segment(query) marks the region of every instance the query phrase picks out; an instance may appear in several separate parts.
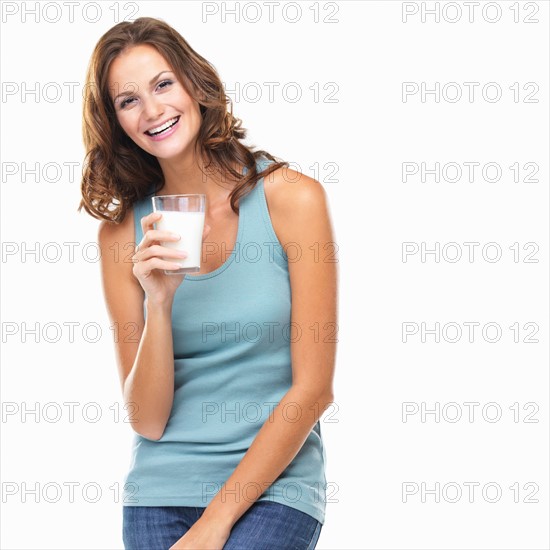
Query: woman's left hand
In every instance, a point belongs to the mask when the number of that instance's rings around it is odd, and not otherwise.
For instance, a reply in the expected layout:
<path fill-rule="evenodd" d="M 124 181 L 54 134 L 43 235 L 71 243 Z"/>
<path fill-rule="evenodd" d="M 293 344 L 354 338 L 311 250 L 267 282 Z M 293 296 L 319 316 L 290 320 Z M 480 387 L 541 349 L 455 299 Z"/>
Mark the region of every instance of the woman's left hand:
<path fill-rule="evenodd" d="M 231 529 L 225 527 L 216 522 L 199 518 L 181 539 L 169 548 L 169 550 L 222 550 L 229 537 Z"/>

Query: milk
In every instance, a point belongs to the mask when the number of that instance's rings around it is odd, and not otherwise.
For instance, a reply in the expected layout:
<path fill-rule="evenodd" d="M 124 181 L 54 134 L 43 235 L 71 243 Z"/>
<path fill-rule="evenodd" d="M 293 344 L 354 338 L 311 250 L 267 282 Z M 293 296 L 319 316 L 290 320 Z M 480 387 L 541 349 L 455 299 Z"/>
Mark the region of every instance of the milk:
<path fill-rule="evenodd" d="M 181 240 L 162 242 L 162 245 L 168 248 L 179 250 L 187 253 L 187 257 L 182 259 L 172 258 L 166 258 L 168 261 L 178 263 L 189 272 L 200 271 L 200 265 L 202 246 L 202 237 L 204 226 L 205 216 L 205 212 L 167 211 L 163 210 L 161 219 L 156 223 L 157 229 L 173 232 L 181 236 Z"/>

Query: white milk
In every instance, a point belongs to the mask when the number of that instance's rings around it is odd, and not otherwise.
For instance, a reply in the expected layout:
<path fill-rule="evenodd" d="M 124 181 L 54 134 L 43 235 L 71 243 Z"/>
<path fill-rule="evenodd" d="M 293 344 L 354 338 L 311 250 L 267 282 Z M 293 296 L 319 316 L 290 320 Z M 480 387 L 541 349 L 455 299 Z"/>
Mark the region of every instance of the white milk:
<path fill-rule="evenodd" d="M 168 248 L 175 249 L 186 252 L 188 256 L 184 259 L 168 258 L 168 260 L 179 264 L 184 268 L 195 268 L 200 269 L 200 263 L 202 247 L 202 236 L 204 227 L 205 213 L 200 212 L 162 211 L 162 218 L 156 223 L 157 229 L 161 230 L 170 231 L 180 235 L 181 239 L 177 241 L 172 241 L 162 242 L 162 245 Z"/>

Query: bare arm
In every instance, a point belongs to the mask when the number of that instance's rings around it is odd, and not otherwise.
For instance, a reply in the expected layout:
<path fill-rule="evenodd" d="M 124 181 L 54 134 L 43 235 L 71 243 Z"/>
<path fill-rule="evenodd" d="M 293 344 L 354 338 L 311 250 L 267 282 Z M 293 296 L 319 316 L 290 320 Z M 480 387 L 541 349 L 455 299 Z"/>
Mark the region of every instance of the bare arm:
<path fill-rule="evenodd" d="M 143 311 L 145 293 L 139 281 L 133 273 L 134 263 L 128 261 L 127 254 L 114 255 L 113 250 L 125 250 L 125 244 L 134 242 L 134 231 L 133 212 L 129 212 L 124 221 L 118 225 L 102 222 L 99 229 L 98 238 L 101 254 L 101 269 L 104 297 L 111 322 L 118 325 L 118 336 L 115 346 L 124 404 L 133 404 L 133 430 L 147 439 L 157 440 L 161 437 L 171 412 L 174 394 L 174 364 L 171 322 L 172 299 L 162 299 L 146 297 L 146 322 Z"/>
<path fill-rule="evenodd" d="M 278 170 L 270 189 L 266 186 L 266 196 L 271 199 L 269 205 L 274 227 L 283 246 L 289 243 L 297 244 L 302 254 L 298 261 L 289 261 L 292 305 L 291 322 L 300 329 L 300 337 L 291 341 L 292 386 L 274 409 L 271 417 L 262 427 L 238 466 L 206 509 L 204 518 L 233 525 L 260 495 L 244 495 L 237 489 L 257 484 L 265 489 L 271 485 L 296 456 L 313 427 L 333 400 L 333 381 L 336 353 L 337 331 L 337 259 L 327 252 L 333 251 L 334 241 L 325 191 L 319 182 L 302 174 L 297 182 L 298 173 L 294 171 L 290 181 L 285 181 Z M 296 418 L 289 419 L 284 411 L 289 404 L 296 410 Z M 322 251 L 319 255 L 314 254 L 315 249 Z"/>

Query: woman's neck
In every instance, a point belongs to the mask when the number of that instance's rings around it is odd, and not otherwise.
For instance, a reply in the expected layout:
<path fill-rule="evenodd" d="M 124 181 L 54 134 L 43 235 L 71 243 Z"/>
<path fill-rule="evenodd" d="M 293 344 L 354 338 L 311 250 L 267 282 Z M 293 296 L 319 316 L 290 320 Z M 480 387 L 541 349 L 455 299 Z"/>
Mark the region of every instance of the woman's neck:
<path fill-rule="evenodd" d="M 166 182 L 158 194 L 162 195 L 183 194 L 205 194 L 209 202 L 213 204 L 227 199 L 236 182 L 230 175 L 223 177 L 219 170 L 212 169 L 212 165 L 208 168 L 204 169 L 204 163 L 201 157 L 194 155 L 175 159 L 158 159 Z M 242 169 L 237 170 L 242 174 Z"/>

